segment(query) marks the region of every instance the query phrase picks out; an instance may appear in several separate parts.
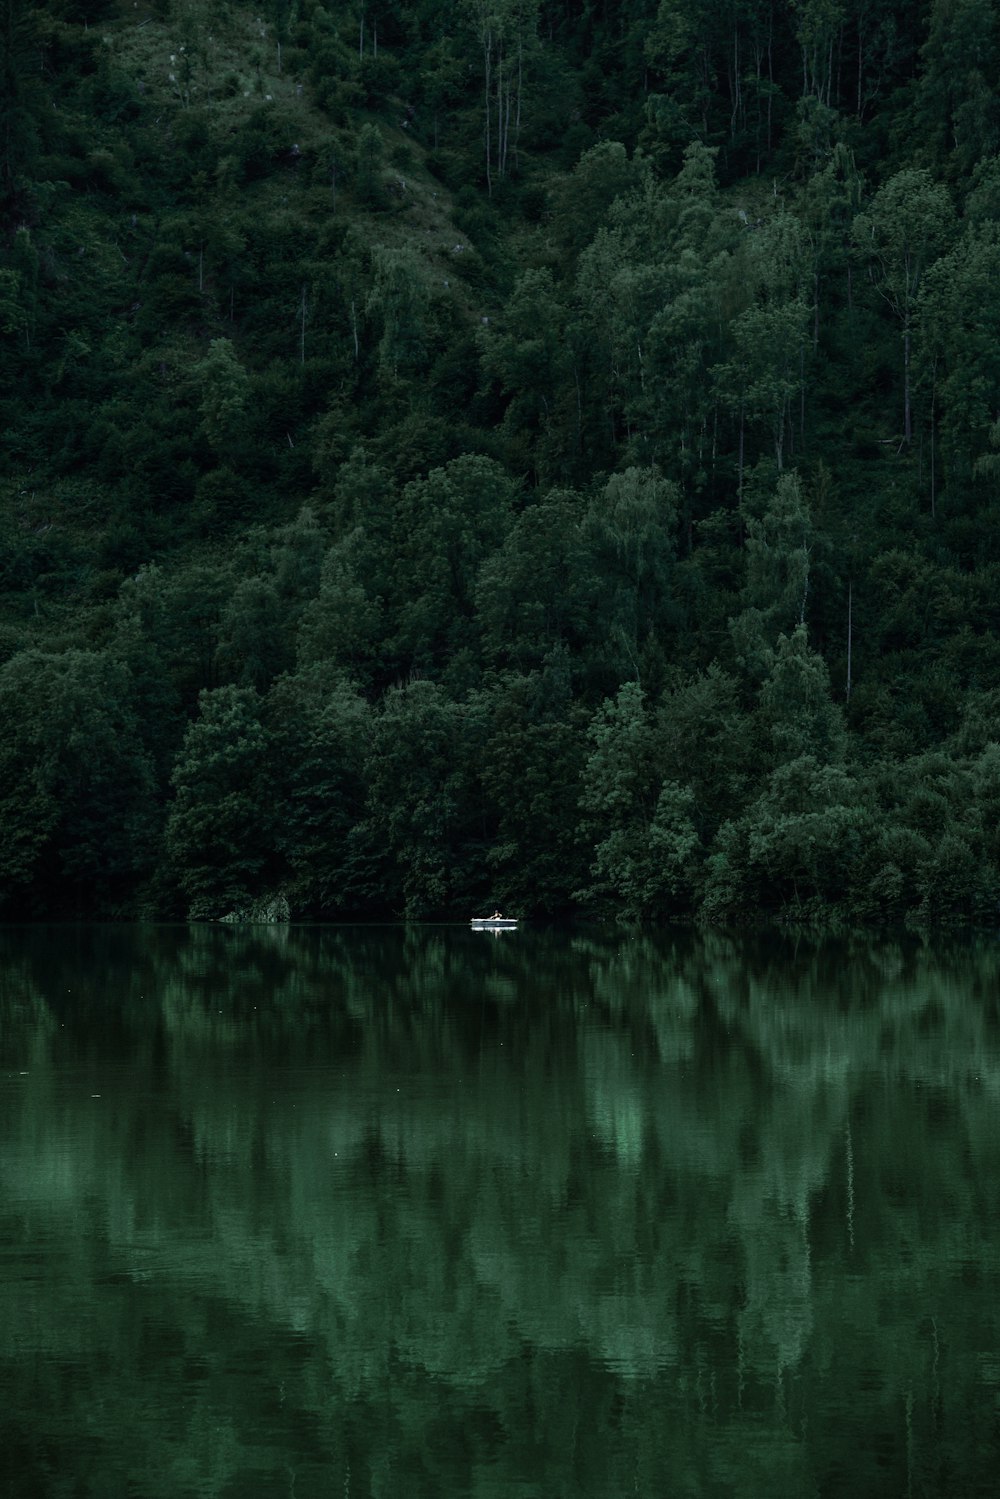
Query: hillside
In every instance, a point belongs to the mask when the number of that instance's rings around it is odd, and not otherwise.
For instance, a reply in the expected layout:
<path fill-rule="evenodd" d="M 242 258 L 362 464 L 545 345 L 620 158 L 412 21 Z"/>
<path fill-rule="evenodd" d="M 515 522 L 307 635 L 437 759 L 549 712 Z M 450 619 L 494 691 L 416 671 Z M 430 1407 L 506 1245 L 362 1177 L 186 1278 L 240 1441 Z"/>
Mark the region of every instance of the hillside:
<path fill-rule="evenodd" d="M 266 2 L 0 0 L 0 424 L 0 910 L 6 916 L 219 916 L 283 889 L 296 916 L 465 915 L 486 901 L 528 914 L 583 912 L 656 919 L 992 920 L 1000 900 L 1000 119 L 998 11 L 981 0 L 903 6 L 884 0 L 663 0 Z"/>

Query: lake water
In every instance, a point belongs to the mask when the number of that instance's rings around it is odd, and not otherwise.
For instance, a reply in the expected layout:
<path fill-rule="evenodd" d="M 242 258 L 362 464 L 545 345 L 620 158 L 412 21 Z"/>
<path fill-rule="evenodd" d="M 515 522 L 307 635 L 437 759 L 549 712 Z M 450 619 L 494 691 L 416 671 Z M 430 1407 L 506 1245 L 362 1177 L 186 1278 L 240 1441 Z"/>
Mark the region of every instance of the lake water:
<path fill-rule="evenodd" d="M 56 928 L 0 930 L 0 1494 L 5 1499 L 216 1499 L 450 1499 L 601 1499 L 706 1496 L 994 1496 L 1000 1486 L 1000 945 L 991 940 L 825 941 L 526 930 L 501 936 L 440 928 Z"/>

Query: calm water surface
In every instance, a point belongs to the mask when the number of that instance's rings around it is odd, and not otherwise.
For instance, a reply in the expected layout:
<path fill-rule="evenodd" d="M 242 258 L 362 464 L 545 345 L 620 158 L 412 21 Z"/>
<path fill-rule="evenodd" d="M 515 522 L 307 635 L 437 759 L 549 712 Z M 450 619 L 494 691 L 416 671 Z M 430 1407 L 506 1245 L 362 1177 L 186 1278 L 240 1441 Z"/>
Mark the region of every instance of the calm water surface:
<path fill-rule="evenodd" d="M 824 942 L 525 931 L 500 937 L 454 928 L 61 928 L 0 931 L 0 1496 L 347 1499 L 765 1496 L 995 1496 L 1000 1482 L 1000 948 L 992 942 Z"/>

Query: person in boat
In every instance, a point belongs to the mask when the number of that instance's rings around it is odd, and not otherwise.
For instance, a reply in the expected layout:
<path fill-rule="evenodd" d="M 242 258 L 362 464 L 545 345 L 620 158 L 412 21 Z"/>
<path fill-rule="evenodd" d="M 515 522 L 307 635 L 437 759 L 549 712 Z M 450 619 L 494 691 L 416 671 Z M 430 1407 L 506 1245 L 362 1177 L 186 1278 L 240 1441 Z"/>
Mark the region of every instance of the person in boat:
<path fill-rule="evenodd" d="M 496 921 L 503 920 L 502 914 L 497 910 L 495 910 L 490 920 Z"/>

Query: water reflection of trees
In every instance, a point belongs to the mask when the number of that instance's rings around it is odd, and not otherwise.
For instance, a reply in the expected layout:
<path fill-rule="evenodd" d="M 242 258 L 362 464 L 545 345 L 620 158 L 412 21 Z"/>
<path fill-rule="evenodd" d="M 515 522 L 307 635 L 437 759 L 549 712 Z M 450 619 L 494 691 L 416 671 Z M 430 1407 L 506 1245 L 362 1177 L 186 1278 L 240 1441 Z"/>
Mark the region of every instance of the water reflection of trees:
<path fill-rule="evenodd" d="M 523 934 L 516 942 L 485 942 L 455 930 L 150 928 L 5 935 L 0 992 L 5 1214 L 46 1268 L 1 1301 L 3 1347 L 33 1352 L 32 1373 L 9 1420 L 15 1438 L 34 1412 L 63 1406 L 48 1443 L 66 1442 L 93 1402 L 121 1401 L 149 1448 L 136 1453 L 150 1493 L 237 1492 L 240 1473 L 294 1463 L 299 1497 L 350 1459 L 357 1493 L 396 1493 L 403 1468 L 430 1492 L 502 1493 L 540 1461 L 566 1493 L 836 1492 L 853 1451 L 859 1492 L 933 1486 L 949 1421 L 985 1430 L 997 1391 L 995 1203 L 999 953 L 989 944 L 737 941 L 722 935 Z M 142 1405 L 135 1381 L 172 1377 L 199 1397 L 173 1426 Z M 200 1488 L 184 1467 L 208 1443 L 216 1487 Z M 974 1487 L 979 1462 L 973 1442 L 948 1459 Z M 116 1482 L 106 1449 L 95 1447 L 95 1485 Z M 67 1407 L 58 1371 L 75 1368 Z M 207 1401 L 223 1436 L 208 1441 Z"/>

